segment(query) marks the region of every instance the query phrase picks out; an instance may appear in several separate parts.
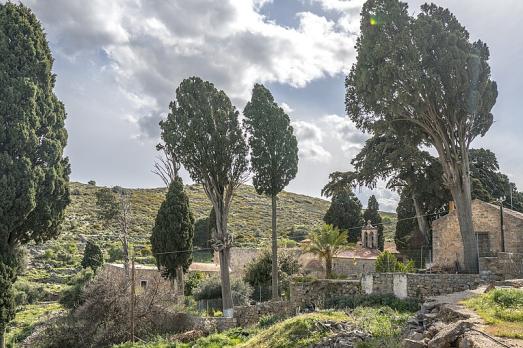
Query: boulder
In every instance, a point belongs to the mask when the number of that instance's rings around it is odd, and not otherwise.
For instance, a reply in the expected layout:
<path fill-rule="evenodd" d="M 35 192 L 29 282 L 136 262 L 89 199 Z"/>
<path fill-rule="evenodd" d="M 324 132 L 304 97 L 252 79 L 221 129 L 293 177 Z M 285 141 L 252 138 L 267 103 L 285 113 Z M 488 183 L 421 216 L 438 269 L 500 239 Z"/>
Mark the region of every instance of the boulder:
<path fill-rule="evenodd" d="M 471 322 L 463 320 L 459 320 L 459 321 L 449 324 L 444 328 L 437 333 L 428 343 L 428 348 L 447 348 L 451 346 L 464 332 L 471 328 L 473 324 Z"/>

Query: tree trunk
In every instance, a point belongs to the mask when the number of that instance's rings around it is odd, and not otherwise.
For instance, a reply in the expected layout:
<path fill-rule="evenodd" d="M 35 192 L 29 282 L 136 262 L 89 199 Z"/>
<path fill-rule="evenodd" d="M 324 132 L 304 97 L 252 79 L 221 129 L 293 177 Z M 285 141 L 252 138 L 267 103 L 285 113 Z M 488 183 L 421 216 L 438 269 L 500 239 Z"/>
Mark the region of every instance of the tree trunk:
<path fill-rule="evenodd" d="M 331 279 L 332 277 L 332 257 L 331 255 L 327 255 L 325 259 L 326 267 L 326 279 Z"/>
<path fill-rule="evenodd" d="M 451 192 L 456 205 L 457 214 L 458 218 L 463 246 L 463 271 L 467 273 L 479 273 L 479 265 L 477 243 L 473 225 L 472 214 L 470 186 L 470 179 L 466 178 L 460 185 L 458 184 L 451 188 Z"/>
<path fill-rule="evenodd" d="M 276 195 L 273 195 L 272 198 L 272 299 L 276 301 L 279 299 L 279 295 L 278 272 L 278 257 L 277 253 L 278 249 L 277 241 L 276 218 L 276 206 L 277 202 L 276 199 Z"/>
<path fill-rule="evenodd" d="M 413 192 L 412 195 L 412 199 L 416 214 L 417 221 L 419 229 L 424 239 L 426 245 L 427 244 L 428 244 L 430 240 L 429 235 L 429 227 L 425 213 L 422 209 L 419 201 L 417 198 L 417 194 Z"/>
<path fill-rule="evenodd" d="M 179 265 L 176 269 L 177 290 L 178 300 L 179 304 L 183 304 L 184 298 L 184 275 L 183 268 Z"/>
<path fill-rule="evenodd" d="M 222 249 L 219 251 L 221 283 L 222 293 L 223 313 L 225 318 L 233 318 L 234 314 L 232 295 L 230 283 L 229 266 L 229 247 Z"/>
<path fill-rule="evenodd" d="M 129 281 L 130 277 L 129 257 L 128 242 L 126 234 L 125 234 L 121 236 L 122 248 L 124 262 L 124 266 L 125 278 L 126 283 Z"/>

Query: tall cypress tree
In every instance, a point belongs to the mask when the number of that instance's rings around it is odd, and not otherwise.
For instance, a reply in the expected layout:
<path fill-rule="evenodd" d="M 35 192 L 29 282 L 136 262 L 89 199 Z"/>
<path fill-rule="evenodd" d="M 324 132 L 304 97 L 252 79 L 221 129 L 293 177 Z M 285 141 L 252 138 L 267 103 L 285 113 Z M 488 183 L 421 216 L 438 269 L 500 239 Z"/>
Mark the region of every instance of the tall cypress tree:
<path fill-rule="evenodd" d="M 363 214 L 363 218 L 365 223 L 369 222 L 374 226 L 378 228 L 378 249 L 383 251 L 384 247 L 384 234 L 383 236 L 384 227 L 382 224 L 382 219 L 379 213 L 379 205 L 376 198 L 373 194 L 369 199 L 367 208 Z"/>
<path fill-rule="evenodd" d="M 87 241 L 84 252 L 83 258 L 80 265 L 84 268 L 90 267 L 94 272 L 101 266 L 102 266 L 104 261 L 103 254 L 102 250 L 99 245 L 91 241 Z"/>
<path fill-rule="evenodd" d="M 362 204 L 350 189 L 345 189 L 336 192 L 333 196 L 330 207 L 324 217 L 325 223 L 333 226 L 339 229 L 348 231 L 348 241 L 351 243 L 356 243 L 361 235 L 361 230 L 364 223 L 362 215 Z"/>
<path fill-rule="evenodd" d="M 253 89 L 251 101 L 247 103 L 244 112 L 246 129 L 250 133 L 249 142 L 251 149 L 251 163 L 254 174 L 253 179 L 253 184 L 258 194 L 264 194 L 271 197 L 272 207 L 272 299 L 278 299 L 278 275 L 276 214 L 277 196 L 290 181 L 295 178 L 298 168 L 298 151 L 297 140 L 293 132 L 289 117 L 275 101 L 270 91 L 260 84 L 256 84 Z"/>
<path fill-rule="evenodd" d="M 67 135 L 64 125 L 66 115 L 64 107 L 53 92 L 55 80 L 52 70 L 53 59 L 40 23 L 30 10 L 25 6 L 8 2 L 0 5 L 0 268 L 0 348 L 5 347 L 4 334 L 6 325 L 14 316 L 14 306 L 12 284 L 16 280 L 17 268 L 17 250 L 19 245 L 32 241 L 41 242 L 58 235 L 60 224 L 63 220 L 64 209 L 69 202 L 68 180 L 70 168 L 67 158 L 63 158 L 63 149 L 66 145 Z"/>
<path fill-rule="evenodd" d="M 163 276 L 170 279 L 176 278 L 179 292 L 183 294 L 184 285 L 183 276 L 192 262 L 192 255 L 194 232 L 194 218 L 190 208 L 188 197 L 184 191 L 182 180 L 179 178 L 173 181 L 170 185 L 165 200 L 161 205 L 157 214 L 151 237 L 152 250 L 156 259 L 158 268 L 161 270 Z"/>

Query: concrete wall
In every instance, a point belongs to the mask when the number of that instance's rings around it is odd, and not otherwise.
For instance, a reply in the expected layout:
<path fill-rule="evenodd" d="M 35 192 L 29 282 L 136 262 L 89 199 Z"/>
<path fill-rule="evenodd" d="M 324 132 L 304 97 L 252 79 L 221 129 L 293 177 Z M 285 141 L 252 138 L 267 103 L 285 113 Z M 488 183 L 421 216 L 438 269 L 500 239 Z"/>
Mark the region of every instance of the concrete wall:
<path fill-rule="evenodd" d="M 523 278 L 523 253 L 505 253 L 499 252 L 496 257 L 484 257 L 480 258 L 480 273 L 482 277 L 487 280 L 502 280 Z"/>
<path fill-rule="evenodd" d="M 433 231 L 433 260 L 434 266 L 444 268 L 453 269 L 457 260 L 462 268 L 463 266 L 463 250 L 458 220 L 456 210 L 432 223 Z M 493 255 L 501 251 L 500 212 L 499 207 L 495 205 L 483 202 L 479 200 L 472 201 L 473 217 L 473 223 L 475 232 L 488 232 L 489 237 L 490 249 Z M 506 209 L 504 209 L 505 241 L 505 250 L 508 252 L 523 253 L 523 214 Z"/>

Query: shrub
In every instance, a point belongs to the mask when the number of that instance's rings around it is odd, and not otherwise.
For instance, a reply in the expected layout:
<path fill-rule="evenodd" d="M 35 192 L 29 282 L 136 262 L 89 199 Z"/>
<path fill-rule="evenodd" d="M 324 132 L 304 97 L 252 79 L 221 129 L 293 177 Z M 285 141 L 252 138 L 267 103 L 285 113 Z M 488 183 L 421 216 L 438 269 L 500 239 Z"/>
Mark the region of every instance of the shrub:
<path fill-rule="evenodd" d="M 396 256 L 388 251 L 382 251 L 378 256 L 376 260 L 376 272 L 394 272 L 411 273 L 416 271 L 414 261 L 410 260 L 405 263 L 403 263 L 397 260 Z"/>
<path fill-rule="evenodd" d="M 85 247 L 84 254 L 83 258 L 80 265 L 84 268 L 91 268 L 95 272 L 99 267 L 103 265 L 104 260 L 103 259 L 103 253 L 100 247 L 95 243 L 91 241 L 87 241 L 87 243 Z"/>
<path fill-rule="evenodd" d="M 198 287 L 201 282 L 205 279 L 205 274 L 201 272 L 190 272 L 187 277 L 185 281 L 184 288 L 185 286 L 184 291 L 186 296 L 192 296 L 193 294 L 194 289 Z"/>
<path fill-rule="evenodd" d="M 48 291 L 47 292 L 42 284 L 30 282 L 23 279 L 19 279 L 14 283 L 13 287 L 16 305 L 19 306 L 36 303 L 36 302 L 44 300 L 50 295 Z"/>
<path fill-rule="evenodd" d="M 265 328 L 271 326 L 276 323 L 282 320 L 283 319 L 281 316 L 277 315 L 264 315 L 259 318 L 258 325 L 261 328 Z"/>
<path fill-rule="evenodd" d="M 73 309 L 79 306 L 84 303 L 85 299 L 85 288 L 94 275 L 93 271 L 90 269 L 84 269 L 69 281 L 68 286 L 62 290 L 61 296 L 58 303 L 62 304 L 65 308 Z"/>
<path fill-rule="evenodd" d="M 96 181 L 94 180 L 90 180 L 89 182 L 88 180 L 88 185 L 95 186 L 96 186 Z"/>
<path fill-rule="evenodd" d="M 332 297 L 327 299 L 325 303 L 325 308 L 340 309 L 345 309 L 349 308 L 353 309 L 357 307 L 379 307 L 386 306 L 398 311 L 403 312 L 407 311 L 412 312 L 419 310 L 419 303 L 417 299 L 397 299 L 393 294 L 381 295 L 372 294 L 368 295 L 358 295 L 352 296 Z"/>
<path fill-rule="evenodd" d="M 212 276 L 202 281 L 193 291 L 193 295 L 196 300 L 204 300 L 221 299 L 221 283 L 220 278 L 216 276 Z M 254 290 L 249 284 L 239 279 L 232 279 L 231 286 L 233 301 L 235 305 L 244 305 L 249 303 Z"/>

